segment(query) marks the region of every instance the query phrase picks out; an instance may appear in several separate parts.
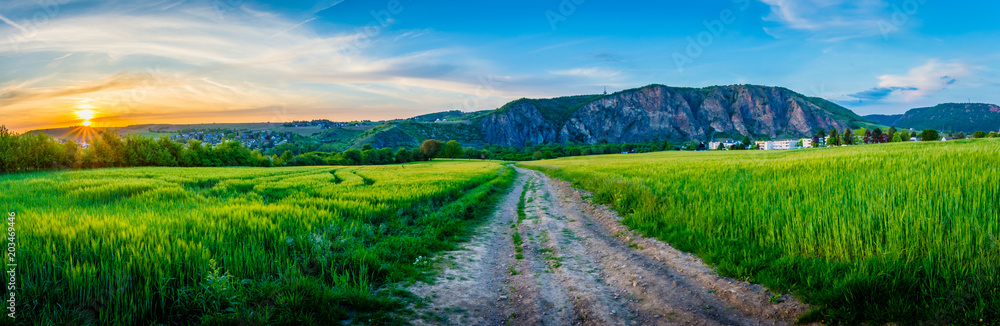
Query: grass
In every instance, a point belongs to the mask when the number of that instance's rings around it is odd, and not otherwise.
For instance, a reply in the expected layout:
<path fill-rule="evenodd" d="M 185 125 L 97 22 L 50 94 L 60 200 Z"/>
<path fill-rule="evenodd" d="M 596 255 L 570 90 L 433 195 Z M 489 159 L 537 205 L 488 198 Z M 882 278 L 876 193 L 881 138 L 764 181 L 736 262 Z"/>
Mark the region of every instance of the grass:
<path fill-rule="evenodd" d="M 1000 243 L 996 242 L 1000 231 L 1000 163 L 1000 141 L 987 139 L 946 142 L 904 143 L 790 151 L 677 152 L 581 157 L 522 163 L 593 192 L 595 201 L 611 205 L 631 228 L 698 255 L 724 275 L 763 284 L 776 291 L 787 291 L 817 308 L 800 319 L 833 323 L 978 324 L 981 319 L 994 324 L 1000 317 Z"/>
<path fill-rule="evenodd" d="M 18 320 L 36 324 L 331 324 L 353 320 L 379 324 L 404 322 L 398 314 L 411 295 L 391 284 L 427 278 L 433 267 L 428 257 L 439 251 L 454 249 L 457 242 L 468 238 L 484 213 L 513 180 L 514 170 L 494 163 L 470 162 L 431 162 L 404 165 L 341 168 L 319 167 L 283 168 L 137 168 L 31 173 L 0 176 L 0 207 L 18 212 Z"/>

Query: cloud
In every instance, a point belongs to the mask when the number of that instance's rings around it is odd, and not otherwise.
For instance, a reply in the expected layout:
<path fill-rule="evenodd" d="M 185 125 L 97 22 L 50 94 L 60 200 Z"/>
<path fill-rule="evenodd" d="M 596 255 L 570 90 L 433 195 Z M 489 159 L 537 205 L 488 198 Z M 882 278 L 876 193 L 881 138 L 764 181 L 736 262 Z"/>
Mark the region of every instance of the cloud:
<path fill-rule="evenodd" d="M 895 92 L 902 95 L 903 102 L 912 102 L 923 98 L 931 93 L 945 89 L 957 83 L 960 79 L 967 78 L 971 76 L 975 68 L 959 61 L 942 63 L 936 59 L 931 59 L 926 64 L 912 68 L 906 75 L 896 75 L 888 74 L 880 76 L 879 87 L 888 88 L 899 88 L 903 89 Z"/>
<path fill-rule="evenodd" d="M 620 71 L 614 71 L 601 68 L 593 67 L 588 68 L 575 68 L 564 70 L 552 71 L 548 72 L 553 75 L 562 76 L 582 77 L 595 78 L 608 78 L 616 76 L 620 74 Z"/>
<path fill-rule="evenodd" d="M 65 97 L 99 92 L 138 88 L 153 83 L 153 76 L 138 74 L 122 74 L 113 76 L 108 79 L 72 87 L 38 88 L 27 90 L 23 87 L 9 88 L 4 88 L 0 93 L 0 106 L 8 106 L 29 101 Z"/>
<path fill-rule="evenodd" d="M 596 39 L 576 39 L 578 40 L 569 41 L 545 46 L 529 52 L 529 54 L 536 54 L 552 50 L 566 47 L 570 47 L 591 42 Z"/>
<path fill-rule="evenodd" d="M 835 42 L 854 38 L 880 35 L 879 23 L 891 15 L 889 4 L 882 0 L 817 0 L 811 1 L 789 0 L 759 0 L 772 8 L 769 14 L 763 20 L 781 24 L 777 27 L 764 27 L 765 32 L 777 38 L 784 37 L 795 32 L 807 32 L 815 39 L 828 42 Z"/>
<path fill-rule="evenodd" d="M 906 74 L 900 75 L 886 74 L 878 77 L 880 81 L 878 87 L 845 96 L 852 99 L 874 102 L 869 104 L 874 104 L 879 102 L 902 103 L 909 103 L 921 100 L 932 94 L 946 89 L 959 83 L 961 79 L 966 79 L 972 76 L 976 68 L 957 61 L 943 63 L 935 59 L 931 59 L 926 64 L 910 69 Z"/>
<path fill-rule="evenodd" d="M 895 92 L 914 91 L 919 90 L 914 87 L 876 87 L 871 89 L 853 94 L 847 96 L 857 99 L 864 100 L 878 101 L 887 98 Z"/>
<path fill-rule="evenodd" d="M 482 93 L 481 77 L 489 64 L 459 48 L 407 50 L 395 41 L 426 35 L 430 30 L 393 30 L 387 27 L 372 36 L 360 28 L 342 26 L 320 32 L 310 20 L 286 18 L 272 13 L 252 10 L 251 3 L 217 8 L 200 3 L 173 3 L 168 4 L 100 3 L 91 7 L 64 8 L 26 35 L 10 24 L 0 23 L 0 34 L 21 35 L 16 44 L 0 43 L 7 81 L 0 87 L 0 110 L 8 127 L 35 125 L 41 120 L 56 124 L 66 121 L 48 117 L 60 117 L 81 100 L 92 99 L 116 117 L 104 116 L 106 120 L 130 121 L 142 117 L 171 117 L 177 121 L 197 117 L 202 110 L 219 111 L 231 110 L 242 119 L 254 119 L 244 115 L 260 107 L 289 107 L 285 116 L 291 119 L 319 118 L 344 119 L 398 118 L 379 114 L 393 108 L 444 108 L 464 95 Z M 19 15 L 4 16 L 16 24 L 38 8 L 24 8 Z M 498 88 L 489 93 L 494 97 L 516 97 Z M 58 67 L 50 61 L 39 63 L 38 57 L 58 58 Z M 341 1 L 325 1 L 322 6 L 333 6 Z M 266 114 L 258 120 L 278 120 Z M 145 73 L 155 67 L 157 71 L 150 77 Z"/>
<path fill-rule="evenodd" d="M 624 60 L 622 57 L 611 53 L 605 52 L 601 53 L 600 53 L 592 55 L 593 58 L 599 60 L 606 62 L 613 63 L 623 62 Z"/>

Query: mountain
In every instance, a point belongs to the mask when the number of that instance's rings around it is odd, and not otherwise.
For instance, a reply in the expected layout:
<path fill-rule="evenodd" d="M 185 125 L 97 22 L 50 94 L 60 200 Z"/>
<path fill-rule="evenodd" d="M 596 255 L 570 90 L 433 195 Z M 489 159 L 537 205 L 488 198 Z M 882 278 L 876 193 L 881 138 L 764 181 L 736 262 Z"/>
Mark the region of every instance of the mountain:
<path fill-rule="evenodd" d="M 685 141 L 718 138 L 766 137 L 771 138 L 812 136 L 817 130 L 842 129 L 858 126 L 866 121 L 849 110 L 826 100 L 807 97 L 784 88 L 747 85 L 721 86 L 702 88 L 677 88 L 660 85 L 651 85 L 646 87 L 618 92 L 610 95 L 578 96 L 543 100 L 522 99 L 510 103 L 476 121 L 483 133 L 486 143 L 520 147 L 527 143 L 571 142 L 593 144 L 602 142 L 619 143 L 659 140 Z"/>
<path fill-rule="evenodd" d="M 546 99 L 521 99 L 513 101 L 495 110 L 472 112 L 449 111 L 434 113 L 352 129 L 310 130 L 317 141 L 339 148 L 359 148 L 366 144 L 379 148 L 416 147 L 426 139 L 457 140 L 466 146 L 481 147 L 488 145 L 520 147 L 532 144 L 559 143 L 571 142 L 585 144 L 642 142 L 667 140 L 674 142 L 731 138 L 740 139 L 746 136 L 771 139 L 809 137 L 819 130 L 857 128 L 871 123 L 846 108 L 820 98 L 808 97 L 785 88 L 748 85 L 717 86 L 702 88 L 683 88 L 658 85 L 648 86 L 607 94 L 571 96 Z M 148 132 L 168 132 L 177 126 L 143 128 Z"/>
<path fill-rule="evenodd" d="M 934 129 L 942 131 L 947 131 L 971 133 L 977 131 L 995 131 L 1000 129 L 1000 106 L 991 104 L 973 103 L 946 103 L 931 107 L 912 109 L 901 115 L 874 115 L 864 116 L 869 120 L 884 125 L 900 128 L 927 129 Z"/>
<path fill-rule="evenodd" d="M 895 126 L 896 121 L 900 119 L 904 114 L 888 115 L 877 114 L 873 114 L 864 116 L 864 118 L 877 124 L 888 126 Z"/>
<path fill-rule="evenodd" d="M 818 130 L 856 128 L 870 123 L 848 109 L 820 98 L 808 97 L 784 88 L 748 85 L 718 86 L 702 88 L 680 88 L 661 85 L 651 85 L 607 95 L 587 95 L 542 99 L 518 99 L 492 111 L 463 114 L 447 112 L 429 117 L 448 116 L 450 122 L 423 123 L 412 120 L 428 121 L 428 116 L 418 119 L 389 122 L 367 132 L 353 142 L 355 147 L 370 143 L 375 147 L 396 147 L 413 145 L 429 138 L 458 140 L 464 144 L 489 144 L 518 147 L 533 144 L 574 142 L 587 144 L 641 142 L 657 140 L 683 141 L 749 137 L 756 138 L 810 137 Z"/>

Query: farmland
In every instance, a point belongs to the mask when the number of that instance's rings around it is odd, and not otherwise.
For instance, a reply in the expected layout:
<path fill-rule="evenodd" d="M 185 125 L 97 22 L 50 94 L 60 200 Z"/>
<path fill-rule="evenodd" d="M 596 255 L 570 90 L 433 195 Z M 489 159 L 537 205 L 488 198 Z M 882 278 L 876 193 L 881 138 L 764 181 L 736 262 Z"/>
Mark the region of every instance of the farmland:
<path fill-rule="evenodd" d="M 678 152 L 567 158 L 519 164 L 568 181 L 594 193 L 594 200 L 610 205 L 624 217 L 623 224 L 702 258 L 721 274 L 789 292 L 816 309 L 800 318 L 806 322 L 844 323 L 961 324 L 995 323 L 1000 316 L 1000 243 L 1000 206 L 996 205 L 1000 194 L 1000 140 L 963 140 L 949 143 L 921 142 L 790 151 Z"/>
<path fill-rule="evenodd" d="M 151 322 L 174 324 L 328 324 L 333 321 L 395 324 L 393 311 L 401 307 L 406 294 L 384 285 L 420 278 L 429 271 L 429 256 L 467 237 L 493 199 L 512 183 L 514 170 L 495 163 L 444 161 L 389 166 L 266 168 L 131 168 L 25 173 L 0 176 L 0 206 L 17 212 L 19 272 L 18 321 L 39 324 L 146 324 Z"/>

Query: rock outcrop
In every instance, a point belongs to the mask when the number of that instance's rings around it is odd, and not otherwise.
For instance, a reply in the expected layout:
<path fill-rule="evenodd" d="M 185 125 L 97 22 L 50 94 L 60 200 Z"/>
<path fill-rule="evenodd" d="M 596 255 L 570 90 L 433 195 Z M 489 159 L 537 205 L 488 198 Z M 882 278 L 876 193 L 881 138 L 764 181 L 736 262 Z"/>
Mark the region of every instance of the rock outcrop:
<path fill-rule="evenodd" d="M 560 98 L 545 100 L 517 100 L 476 120 L 485 143 L 519 147 L 529 144 L 576 142 L 589 144 L 638 142 L 656 140 L 688 141 L 714 138 L 771 137 L 809 137 L 819 130 L 844 129 L 864 120 L 849 110 L 821 99 L 807 97 L 784 88 L 744 85 L 711 87 L 699 89 L 653 85 L 603 96 L 593 96 L 591 100 L 581 102 L 582 97 Z"/>

